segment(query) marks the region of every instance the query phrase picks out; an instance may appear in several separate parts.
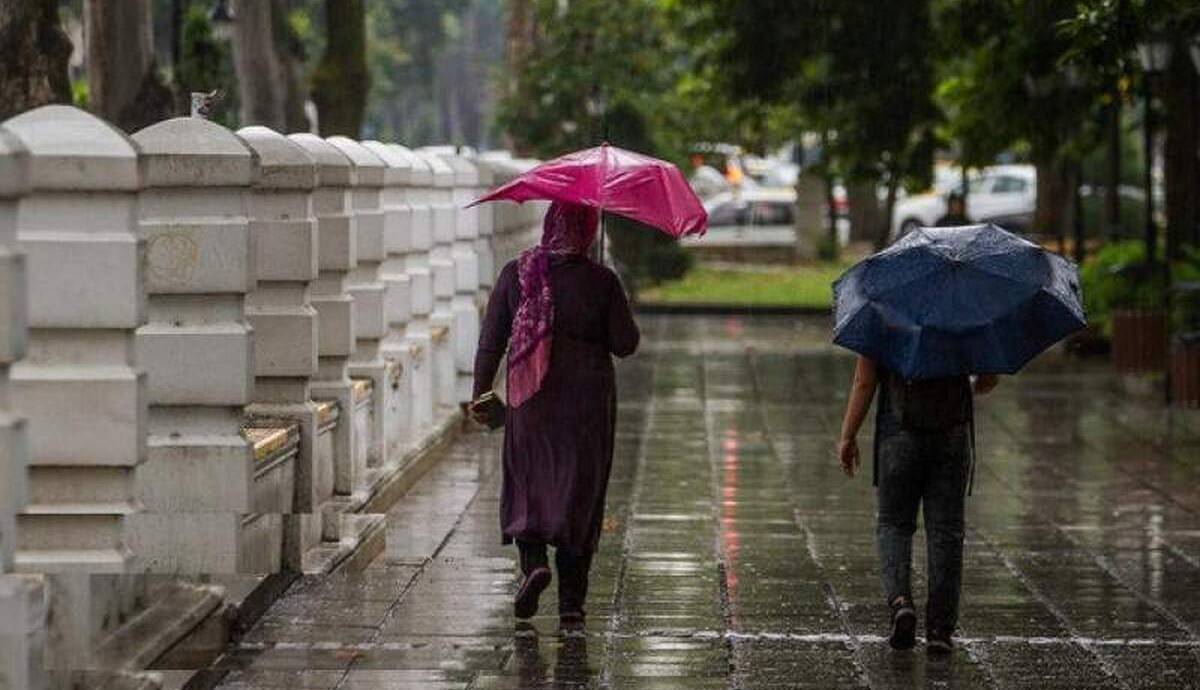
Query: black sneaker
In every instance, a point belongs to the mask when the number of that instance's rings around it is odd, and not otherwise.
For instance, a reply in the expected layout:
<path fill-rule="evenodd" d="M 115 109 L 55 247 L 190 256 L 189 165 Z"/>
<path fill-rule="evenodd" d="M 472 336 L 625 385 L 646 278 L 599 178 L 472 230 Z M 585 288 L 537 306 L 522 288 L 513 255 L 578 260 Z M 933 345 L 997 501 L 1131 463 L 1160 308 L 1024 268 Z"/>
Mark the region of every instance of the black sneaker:
<path fill-rule="evenodd" d="M 949 655 L 953 652 L 954 646 L 951 632 L 941 629 L 934 629 L 927 631 L 926 642 L 926 654 L 940 656 Z"/>
<path fill-rule="evenodd" d="M 514 615 L 519 619 L 528 619 L 535 615 L 538 609 L 539 597 L 549 584 L 551 580 L 551 570 L 547 567 L 541 566 L 533 569 L 522 581 L 514 600 Z"/>
<path fill-rule="evenodd" d="M 911 603 L 906 597 L 901 596 L 896 598 L 892 603 L 891 633 L 889 637 L 889 645 L 896 650 L 908 650 L 914 647 L 915 641 L 916 613 Z"/>

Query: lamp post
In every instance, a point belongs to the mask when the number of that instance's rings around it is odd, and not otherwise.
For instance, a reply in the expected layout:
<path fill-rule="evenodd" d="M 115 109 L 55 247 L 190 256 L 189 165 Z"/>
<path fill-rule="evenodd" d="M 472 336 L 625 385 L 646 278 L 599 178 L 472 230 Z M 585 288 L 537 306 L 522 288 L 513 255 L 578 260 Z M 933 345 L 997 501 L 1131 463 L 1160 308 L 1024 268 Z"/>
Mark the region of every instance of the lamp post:
<path fill-rule="evenodd" d="M 1160 35 L 1153 34 L 1137 46 L 1138 57 L 1143 71 L 1144 106 L 1145 190 L 1145 233 L 1146 257 L 1148 268 L 1156 261 L 1157 232 L 1154 214 L 1153 174 L 1154 146 L 1153 78 L 1165 70 L 1170 58 L 1171 44 Z M 1169 325 L 1171 288 L 1170 259 L 1165 250 L 1162 263 L 1163 297 L 1164 310 Z M 1168 354 L 1165 369 L 1164 397 L 1167 405 L 1171 405 L 1171 368 Z M 1166 351 L 1170 352 L 1170 328 L 1168 324 L 1165 335 L 1168 340 Z"/>

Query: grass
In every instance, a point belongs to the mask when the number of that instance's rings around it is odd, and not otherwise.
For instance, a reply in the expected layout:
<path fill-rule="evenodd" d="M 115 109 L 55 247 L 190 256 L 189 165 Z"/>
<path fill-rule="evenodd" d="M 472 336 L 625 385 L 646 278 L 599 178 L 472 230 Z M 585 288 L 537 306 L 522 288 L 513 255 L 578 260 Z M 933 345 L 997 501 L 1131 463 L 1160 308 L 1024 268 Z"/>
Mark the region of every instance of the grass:
<path fill-rule="evenodd" d="M 843 263 L 825 263 L 786 268 L 716 267 L 697 266 L 681 279 L 643 290 L 639 297 L 642 303 L 828 308 L 832 299 L 831 283 L 842 274 L 849 264 Z"/>

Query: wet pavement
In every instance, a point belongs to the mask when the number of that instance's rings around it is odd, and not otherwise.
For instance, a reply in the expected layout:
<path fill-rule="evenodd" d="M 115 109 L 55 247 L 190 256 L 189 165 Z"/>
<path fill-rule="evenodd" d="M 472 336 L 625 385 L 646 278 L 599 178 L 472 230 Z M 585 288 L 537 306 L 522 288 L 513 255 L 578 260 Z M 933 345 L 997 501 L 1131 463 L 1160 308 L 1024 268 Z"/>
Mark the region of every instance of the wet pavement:
<path fill-rule="evenodd" d="M 1119 393 L 1105 367 L 1044 358 L 979 404 L 979 466 L 969 508 L 960 645 L 948 661 L 890 651 L 874 544 L 874 501 L 869 468 L 853 481 L 840 475 L 833 452 L 852 360 L 827 346 L 825 322 L 781 317 L 643 317 L 643 350 L 619 366 L 620 406 L 616 457 L 601 548 L 594 563 L 585 632 L 558 633 L 554 591 L 548 589 L 532 626 L 514 625 L 515 552 L 501 545 L 498 527 L 498 434 L 467 434 L 389 515 L 387 551 L 364 572 L 301 579 L 217 665 L 230 671 L 221 689 L 280 688 L 316 690 L 583 688 L 1200 688 L 1200 417 L 1167 414 L 1156 403 Z M 922 600 L 924 543 L 917 532 L 914 593 Z M 869 428 L 859 440 L 869 450 Z"/>

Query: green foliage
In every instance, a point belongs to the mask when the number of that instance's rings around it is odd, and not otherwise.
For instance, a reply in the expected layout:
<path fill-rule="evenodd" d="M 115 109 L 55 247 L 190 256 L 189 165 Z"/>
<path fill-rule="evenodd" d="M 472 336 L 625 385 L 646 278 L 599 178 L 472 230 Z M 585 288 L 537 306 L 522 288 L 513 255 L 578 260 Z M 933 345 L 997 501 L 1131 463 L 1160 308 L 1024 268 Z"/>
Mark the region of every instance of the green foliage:
<path fill-rule="evenodd" d="M 638 298 L 644 302 L 687 304 L 721 304 L 741 307 L 750 306 L 772 306 L 828 309 L 832 300 L 831 284 L 848 268 L 844 263 L 821 263 L 785 269 L 747 269 L 732 270 L 697 267 L 689 271 L 683 277 L 643 291 Z"/>
<path fill-rule="evenodd" d="M 89 101 L 90 97 L 88 80 L 85 78 L 71 80 L 72 104 L 76 107 L 85 110 L 89 108 Z"/>
<path fill-rule="evenodd" d="M 609 0 L 574 0 L 568 4 L 550 0 L 540 0 L 534 4 L 540 33 L 537 46 L 522 63 L 513 91 L 501 103 L 500 121 L 513 140 L 519 153 L 548 158 L 608 141 L 614 145 L 680 162 L 686 155 L 691 121 L 704 115 L 679 106 L 687 98 L 700 100 L 712 93 L 704 76 L 684 76 L 688 46 L 680 40 L 660 0 L 629 0 L 617 11 Z M 628 285 L 636 288 L 683 276 L 690 264 L 690 257 L 672 239 L 655 230 L 624 218 L 608 215 L 605 226 L 611 252 Z"/>
<path fill-rule="evenodd" d="M 1080 267 L 1080 281 L 1089 321 L 1099 326 L 1106 335 L 1111 335 L 1111 313 L 1117 309 L 1160 309 L 1166 304 L 1165 276 L 1161 264 L 1146 264 L 1145 259 L 1145 245 L 1137 239 L 1107 244 Z M 1200 250 L 1190 249 L 1185 252 L 1185 258 L 1171 265 L 1172 284 L 1200 281 Z"/>
<path fill-rule="evenodd" d="M 940 116 L 933 102 L 932 29 L 929 0 L 896 0 L 883 7 L 868 0 L 794 0 L 790 2 L 731 2 L 727 0 L 706 0 L 703 4 L 709 11 L 704 28 L 720 36 L 711 58 L 721 66 L 721 84 L 734 99 L 793 105 L 806 129 L 823 133 L 827 157 L 822 172 L 855 180 L 883 180 L 893 191 L 901 186 L 926 187 L 932 174 L 932 157 L 937 143 L 933 130 Z"/>
<path fill-rule="evenodd" d="M 519 153 L 550 157 L 612 139 L 610 118 L 617 109 L 636 110 L 646 132 L 643 151 L 662 156 L 651 128 L 657 117 L 662 95 L 673 89 L 677 75 L 672 68 L 671 42 L 665 16 L 657 0 L 627 0 L 618 11 L 610 0 L 578 0 L 561 4 L 554 0 L 534 0 L 539 30 L 537 45 L 519 67 L 515 88 L 501 102 L 500 121 Z"/>

